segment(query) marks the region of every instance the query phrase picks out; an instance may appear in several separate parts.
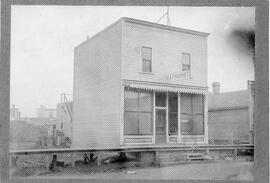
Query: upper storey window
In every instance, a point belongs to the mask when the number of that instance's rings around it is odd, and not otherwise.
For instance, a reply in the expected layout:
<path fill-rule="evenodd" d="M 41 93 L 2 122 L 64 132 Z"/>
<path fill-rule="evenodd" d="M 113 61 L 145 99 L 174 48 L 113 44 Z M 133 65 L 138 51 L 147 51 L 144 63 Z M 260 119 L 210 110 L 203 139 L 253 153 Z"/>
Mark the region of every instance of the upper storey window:
<path fill-rule="evenodd" d="M 191 69 L 191 55 L 188 53 L 182 53 L 182 71 L 190 71 Z"/>
<path fill-rule="evenodd" d="M 142 72 L 152 72 L 152 48 L 148 47 L 142 47 L 141 54 L 142 52 Z"/>

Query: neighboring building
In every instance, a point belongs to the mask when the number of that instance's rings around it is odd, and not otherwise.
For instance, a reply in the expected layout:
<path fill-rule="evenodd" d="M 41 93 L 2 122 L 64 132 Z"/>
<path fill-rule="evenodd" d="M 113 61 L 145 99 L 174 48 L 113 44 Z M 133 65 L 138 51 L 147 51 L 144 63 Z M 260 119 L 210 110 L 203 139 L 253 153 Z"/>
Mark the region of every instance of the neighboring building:
<path fill-rule="evenodd" d="M 69 102 L 63 102 L 58 104 L 57 107 L 57 118 L 56 116 L 57 124 L 57 128 L 58 130 L 62 130 L 64 134 L 64 137 L 68 137 L 72 142 L 72 124 L 73 102 L 71 101 L 67 101 Z"/>
<path fill-rule="evenodd" d="M 248 89 L 244 90 L 228 92 L 220 93 L 220 84 L 216 82 L 213 85 L 213 93 L 209 93 L 209 118 L 208 124 L 209 126 L 209 139 L 210 143 L 220 144 L 229 143 L 253 143 L 253 126 L 254 114 L 253 110 L 254 104 L 254 81 L 248 81 Z"/>
<path fill-rule="evenodd" d="M 37 110 L 37 118 L 56 118 L 56 109 L 47 109 L 45 106 L 41 105 L 40 106 Z"/>
<path fill-rule="evenodd" d="M 10 120 L 12 121 L 16 120 L 20 120 L 20 113 L 18 108 L 15 108 L 15 107 L 14 103 L 11 109 L 10 107 Z"/>
<path fill-rule="evenodd" d="M 35 125 L 40 126 L 51 126 L 56 125 L 57 121 L 56 123 L 56 118 L 42 117 L 36 118 L 38 117 L 26 117 L 21 119 L 24 120 L 26 123 Z"/>
<path fill-rule="evenodd" d="M 207 69 L 207 33 L 195 31 L 127 18 L 122 18 L 75 48 L 73 118 L 73 147 L 89 147 L 93 148 L 104 147 L 111 148 L 125 145 L 178 144 L 208 144 L 208 128 Z"/>

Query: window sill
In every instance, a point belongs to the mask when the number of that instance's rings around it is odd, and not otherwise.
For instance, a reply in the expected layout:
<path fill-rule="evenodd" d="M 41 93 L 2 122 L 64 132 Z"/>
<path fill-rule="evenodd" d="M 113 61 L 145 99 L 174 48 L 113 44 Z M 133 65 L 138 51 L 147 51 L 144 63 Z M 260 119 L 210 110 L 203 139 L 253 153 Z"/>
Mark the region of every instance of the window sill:
<path fill-rule="evenodd" d="M 154 73 L 150 72 L 139 72 L 139 74 L 154 75 Z"/>

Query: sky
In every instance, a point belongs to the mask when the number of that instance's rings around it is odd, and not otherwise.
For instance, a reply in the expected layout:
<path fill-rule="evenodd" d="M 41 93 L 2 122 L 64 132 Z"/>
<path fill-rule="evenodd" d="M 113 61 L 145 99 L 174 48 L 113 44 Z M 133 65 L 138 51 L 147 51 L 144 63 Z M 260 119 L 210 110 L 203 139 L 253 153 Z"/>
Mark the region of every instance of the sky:
<path fill-rule="evenodd" d="M 10 104 L 19 108 L 22 117 L 35 117 L 37 108 L 41 105 L 45 105 L 48 108 L 56 108 L 57 103 L 59 103 L 61 93 L 73 94 L 73 75 L 74 47 L 86 40 L 87 36 L 90 37 L 122 17 L 128 17 L 152 22 L 156 22 L 165 12 L 167 7 L 158 6 L 137 7 L 103 6 L 18 6 L 12 6 L 11 13 L 11 57 Z M 254 31 L 255 23 L 255 8 L 249 7 L 179 7 L 169 7 L 170 22 L 172 26 L 178 27 L 210 33 L 208 40 L 208 79 L 209 91 L 211 91 L 211 83 L 217 81 L 221 83 L 221 92 L 240 90 L 247 88 L 247 80 L 254 80 L 254 66 L 252 54 L 245 44 L 237 39 L 233 33 L 237 30 Z M 166 18 L 159 23 L 166 24 Z"/>

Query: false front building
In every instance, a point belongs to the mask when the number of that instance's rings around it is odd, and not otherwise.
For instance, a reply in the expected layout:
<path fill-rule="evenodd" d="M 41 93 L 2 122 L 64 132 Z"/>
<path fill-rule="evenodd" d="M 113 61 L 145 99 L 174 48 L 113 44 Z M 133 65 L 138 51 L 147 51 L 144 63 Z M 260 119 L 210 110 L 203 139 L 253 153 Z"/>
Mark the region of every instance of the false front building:
<path fill-rule="evenodd" d="M 75 49 L 74 62 L 74 84 L 73 147 L 109 148 L 134 145 L 179 144 L 208 144 L 207 109 L 207 33 L 189 30 L 127 18 L 122 18 L 79 45 Z"/>

